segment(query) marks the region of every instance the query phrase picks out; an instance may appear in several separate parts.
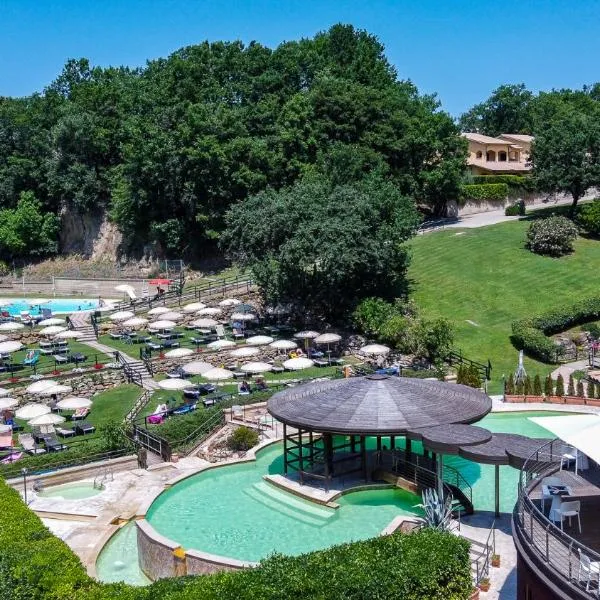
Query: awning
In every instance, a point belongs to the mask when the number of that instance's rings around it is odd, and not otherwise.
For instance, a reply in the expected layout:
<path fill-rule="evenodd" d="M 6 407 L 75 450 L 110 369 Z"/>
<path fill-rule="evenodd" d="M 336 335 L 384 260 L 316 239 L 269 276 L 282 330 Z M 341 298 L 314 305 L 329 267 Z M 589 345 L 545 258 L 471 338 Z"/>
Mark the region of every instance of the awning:
<path fill-rule="evenodd" d="M 149 284 L 152 285 L 167 285 L 171 284 L 173 280 L 169 279 L 157 278 L 158 279 L 153 279 L 149 280 Z"/>

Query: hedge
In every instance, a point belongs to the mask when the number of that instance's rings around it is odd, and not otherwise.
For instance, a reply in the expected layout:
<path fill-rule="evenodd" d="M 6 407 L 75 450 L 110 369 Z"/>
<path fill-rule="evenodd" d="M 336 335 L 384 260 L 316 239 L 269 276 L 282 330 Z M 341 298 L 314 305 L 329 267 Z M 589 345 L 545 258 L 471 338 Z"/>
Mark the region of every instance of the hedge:
<path fill-rule="evenodd" d="M 512 323 L 512 342 L 518 349 L 522 349 L 529 355 L 547 363 L 556 363 L 559 356 L 559 350 L 552 340 L 548 336 L 587 322 L 597 320 L 600 316 L 600 297 L 583 299 L 571 305 L 550 311 L 541 315 L 519 320 Z"/>
<path fill-rule="evenodd" d="M 510 196 L 517 194 L 536 192 L 536 186 L 533 177 L 529 176 L 507 175 L 489 175 L 487 176 L 473 176 L 471 180 L 473 184 L 504 184 L 508 186 Z"/>
<path fill-rule="evenodd" d="M 296 557 L 273 556 L 265 560 L 255 569 L 211 575 L 161 580 L 143 589 L 123 584 L 102 584 L 88 577 L 82 565 L 67 545 L 50 534 L 36 515 L 25 506 L 17 492 L 0 481 L 0 598 L 14 600 L 149 600 L 159 597 L 174 600 L 295 600 L 299 598 L 327 600 L 376 598 L 382 600 L 401 598 L 408 600 L 468 600 L 472 589 L 468 542 L 456 536 L 432 530 L 424 530 L 410 535 L 396 534 L 338 546 Z"/>
<path fill-rule="evenodd" d="M 508 196 L 508 186 L 504 183 L 489 183 L 484 184 L 466 184 L 461 186 L 460 198 L 463 203 L 468 201 L 475 202 L 502 202 L 506 200 Z"/>

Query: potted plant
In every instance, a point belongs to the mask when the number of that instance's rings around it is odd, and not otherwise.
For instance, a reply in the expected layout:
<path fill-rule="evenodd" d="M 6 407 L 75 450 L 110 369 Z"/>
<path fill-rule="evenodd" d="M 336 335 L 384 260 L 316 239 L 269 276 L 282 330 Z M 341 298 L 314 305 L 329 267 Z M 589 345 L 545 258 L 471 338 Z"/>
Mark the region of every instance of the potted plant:
<path fill-rule="evenodd" d="M 496 567 L 496 568 L 500 567 L 500 555 L 496 554 L 493 554 L 491 558 L 491 563 L 492 567 Z"/>
<path fill-rule="evenodd" d="M 470 600 L 479 600 L 480 597 L 479 592 L 480 592 L 479 588 L 475 587 L 472 591 L 471 593 Z"/>
<path fill-rule="evenodd" d="M 489 578 L 485 577 L 487 578 L 482 578 L 479 584 L 479 589 L 484 592 L 488 592 L 490 588 L 490 582 Z"/>

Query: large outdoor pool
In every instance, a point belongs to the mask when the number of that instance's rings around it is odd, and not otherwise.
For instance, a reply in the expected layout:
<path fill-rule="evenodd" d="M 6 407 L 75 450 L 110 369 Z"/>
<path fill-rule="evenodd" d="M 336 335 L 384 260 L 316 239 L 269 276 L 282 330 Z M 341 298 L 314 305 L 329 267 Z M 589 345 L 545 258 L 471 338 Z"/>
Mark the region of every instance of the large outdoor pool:
<path fill-rule="evenodd" d="M 94 309 L 98 307 L 98 299 L 53 299 L 41 304 L 37 298 L 23 298 L 19 299 L 5 298 L 0 300 L 10 301 L 11 305 L 3 306 L 1 310 L 8 311 L 11 316 L 18 316 L 22 311 L 26 311 L 33 315 L 41 314 L 42 309 L 47 309 L 51 310 L 53 314 L 66 313 L 70 313 Z"/>
<path fill-rule="evenodd" d="M 152 504 L 146 518 L 157 532 L 190 548 L 247 561 L 257 561 L 274 552 L 295 555 L 341 543 L 374 537 L 396 516 L 419 514 L 418 497 L 400 489 L 370 490 L 351 493 L 339 498 L 340 509 L 336 510 L 310 503 L 278 489 L 262 480 L 265 474 L 283 473 L 282 444 L 275 444 L 258 452 L 256 461 L 212 469 L 186 479 L 165 491 Z M 457 457 L 446 457 L 445 463 L 459 469 L 473 487 L 473 499 L 476 510 L 494 510 L 494 466 L 479 465 Z M 133 581 L 127 573 L 132 564 L 125 569 L 119 556 L 131 556 L 130 561 L 136 560 L 132 553 L 130 530 L 118 532 L 100 556 L 97 565 L 98 578 L 111 582 L 121 576 Z M 548 432 L 527 419 L 532 416 L 553 416 L 557 412 L 538 412 L 498 413 L 489 415 L 478 424 L 496 432 L 513 432 L 535 437 L 551 437 Z M 509 467 L 500 467 L 501 511 L 512 511 L 516 498 L 518 471 Z M 128 543 L 128 553 L 122 553 L 119 548 Z M 117 563 L 120 574 L 112 567 Z M 139 574 L 134 577 L 139 584 Z"/>

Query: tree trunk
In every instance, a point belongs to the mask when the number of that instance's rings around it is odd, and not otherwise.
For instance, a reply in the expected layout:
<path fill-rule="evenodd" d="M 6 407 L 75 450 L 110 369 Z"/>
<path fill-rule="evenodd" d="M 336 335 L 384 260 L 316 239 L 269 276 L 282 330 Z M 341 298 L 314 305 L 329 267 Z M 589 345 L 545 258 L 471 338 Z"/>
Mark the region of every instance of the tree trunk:
<path fill-rule="evenodd" d="M 569 210 L 569 216 L 572 220 L 576 215 L 577 203 L 581 196 L 582 195 L 576 192 L 571 193 L 573 197 L 573 201 L 571 206 Z"/>

